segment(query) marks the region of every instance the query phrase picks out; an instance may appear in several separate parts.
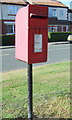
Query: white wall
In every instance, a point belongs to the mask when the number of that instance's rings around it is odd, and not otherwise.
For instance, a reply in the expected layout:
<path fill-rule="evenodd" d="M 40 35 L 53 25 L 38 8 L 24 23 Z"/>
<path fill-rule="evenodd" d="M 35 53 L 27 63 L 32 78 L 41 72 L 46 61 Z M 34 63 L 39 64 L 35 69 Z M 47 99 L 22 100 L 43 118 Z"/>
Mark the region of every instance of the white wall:
<path fill-rule="evenodd" d="M 72 21 L 72 13 L 70 13 L 70 21 Z"/>
<path fill-rule="evenodd" d="M 70 22 L 70 13 L 68 13 L 68 19 Z"/>
<path fill-rule="evenodd" d="M 2 19 L 1 14 L 2 13 L 1 10 L 1 5 L 3 4 L 0 4 L 0 21 Z"/>
<path fill-rule="evenodd" d="M 68 20 L 71 21 L 72 21 L 72 13 L 69 13 L 68 16 Z"/>
<path fill-rule="evenodd" d="M 57 11 L 57 16 L 59 20 L 67 20 L 67 8 L 58 8 Z M 63 15 L 61 15 L 61 12 L 63 12 Z"/>
<path fill-rule="evenodd" d="M 57 17 L 59 21 L 60 20 L 67 20 L 67 8 L 59 8 L 53 7 L 49 7 L 49 17 Z"/>
<path fill-rule="evenodd" d="M 2 7 L 2 13 L 3 19 L 8 20 L 8 19 L 11 20 L 15 20 L 15 16 L 11 16 L 7 14 L 10 14 L 15 15 L 15 14 L 19 8 L 23 7 L 21 6 L 17 5 L 19 6 L 15 5 L 9 5 L 3 4 Z"/>
<path fill-rule="evenodd" d="M 70 9 L 72 9 L 72 0 L 70 3 Z"/>
<path fill-rule="evenodd" d="M 3 19 L 4 21 L 4 25 L 6 25 L 6 34 L 14 34 L 15 32 L 15 26 L 14 28 L 15 22 L 14 22 L 10 20 L 15 20 L 16 14 L 18 10 L 19 9 L 23 7 L 24 6 L 16 5 L 4 4 L 3 3 L 1 7 L 1 3 L 0 6 L 0 19 Z M 1 13 L 1 11 L 2 11 L 2 12 Z M 0 29 L 0 31 L 1 31 L 1 30 Z"/>

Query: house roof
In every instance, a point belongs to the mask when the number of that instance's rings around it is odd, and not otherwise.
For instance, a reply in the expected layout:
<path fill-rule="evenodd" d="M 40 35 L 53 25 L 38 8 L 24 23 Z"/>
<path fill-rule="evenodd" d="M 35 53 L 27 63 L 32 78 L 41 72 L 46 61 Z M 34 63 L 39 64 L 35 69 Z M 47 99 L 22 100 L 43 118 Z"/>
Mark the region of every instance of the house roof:
<path fill-rule="evenodd" d="M 19 5 L 23 4 L 21 5 L 26 5 L 25 1 L 27 1 L 32 4 L 41 5 L 54 6 L 63 7 L 67 7 L 67 6 L 63 4 L 64 3 L 57 1 L 59 0 L 0 0 L 1 3 L 5 3 L 16 4 L 21 4 Z"/>
<path fill-rule="evenodd" d="M 5 3 L 16 4 L 20 4 L 25 5 L 27 4 L 23 1 L 25 0 L 0 0 L 1 3 Z"/>
<path fill-rule="evenodd" d="M 66 5 L 61 2 L 57 0 L 26 0 L 34 4 L 41 5 L 56 6 L 61 7 L 68 7 Z"/>

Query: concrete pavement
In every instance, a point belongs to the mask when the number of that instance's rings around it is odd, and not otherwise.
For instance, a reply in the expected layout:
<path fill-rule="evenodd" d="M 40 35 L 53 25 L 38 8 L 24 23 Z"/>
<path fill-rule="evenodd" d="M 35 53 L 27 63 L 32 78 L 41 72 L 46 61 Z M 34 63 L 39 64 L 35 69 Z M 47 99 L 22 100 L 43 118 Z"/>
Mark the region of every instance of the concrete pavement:
<path fill-rule="evenodd" d="M 48 44 L 54 45 L 55 43 L 55 45 L 58 44 L 56 45 L 61 44 L 69 44 L 69 42 L 67 41 L 63 41 L 65 42 L 49 42 Z M 15 46 L 0 46 L 0 49 L 4 49 L 15 48 Z"/>
<path fill-rule="evenodd" d="M 0 49 L 4 49 L 15 48 L 15 46 L 0 46 Z"/>

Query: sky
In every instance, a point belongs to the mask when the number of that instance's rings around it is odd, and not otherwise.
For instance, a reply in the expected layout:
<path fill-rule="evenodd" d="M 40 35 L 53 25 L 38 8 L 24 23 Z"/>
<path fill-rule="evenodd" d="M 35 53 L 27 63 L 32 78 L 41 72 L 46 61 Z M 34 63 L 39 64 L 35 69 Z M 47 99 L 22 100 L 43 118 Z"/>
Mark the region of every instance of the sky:
<path fill-rule="evenodd" d="M 72 0 L 58 0 L 60 1 L 69 7 L 70 7 L 70 3 Z"/>

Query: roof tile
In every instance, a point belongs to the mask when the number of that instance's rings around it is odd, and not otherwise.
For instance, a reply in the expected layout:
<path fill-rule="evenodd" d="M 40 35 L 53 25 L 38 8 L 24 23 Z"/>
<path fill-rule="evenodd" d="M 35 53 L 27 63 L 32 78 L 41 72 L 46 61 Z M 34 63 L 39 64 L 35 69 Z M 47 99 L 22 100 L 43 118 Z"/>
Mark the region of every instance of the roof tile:
<path fill-rule="evenodd" d="M 60 7 L 68 7 L 62 3 L 63 3 L 56 0 L 27 0 L 28 1 L 34 4 L 37 4 L 37 5 L 60 6 Z M 26 3 L 24 2 L 24 0 L 0 0 L 0 2 L 2 2 L 2 3 L 14 3 L 14 4 L 23 4 L 23 5 L 26 5 Z M 26 1 L 26 0 L 25 0 Z"/>
<path fill-rule="evenodd" d="M 46 5 L 53 6 L 57 6 L 64 7 L 68 7 L 66 5 L 58 1 L 54 1 L 48 0 L 49 1 L 45 0 L 44 2 L 38 2 L 34 1 L 36 2 L 33 1 L 34 4 Z M 38 0 L 40 1 L 42 0 Z M 47 2 L 46 3 L 46 1 L 47 1 Z"/>
<path fill-rule="evenodd" d="M 23 5 L 27 4 L 22 0 L 0 0 L 1 3 L 8 3 L 21 4 L 25 4 Z"/>

